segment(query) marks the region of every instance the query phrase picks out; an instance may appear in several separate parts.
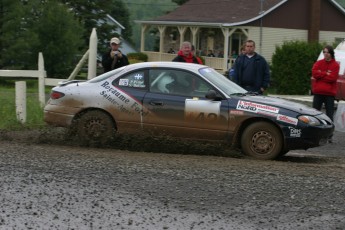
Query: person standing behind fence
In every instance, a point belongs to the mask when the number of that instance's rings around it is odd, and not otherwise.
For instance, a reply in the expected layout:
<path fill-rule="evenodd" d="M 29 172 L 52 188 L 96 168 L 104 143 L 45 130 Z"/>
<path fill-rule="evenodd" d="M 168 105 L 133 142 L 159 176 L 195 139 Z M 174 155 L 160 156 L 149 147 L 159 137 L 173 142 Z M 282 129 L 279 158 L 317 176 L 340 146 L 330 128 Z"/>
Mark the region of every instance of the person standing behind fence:
<path fill-rule="evenodd" d="M 125 66 L 129 64 L 127 56 L 122 53 L 119 49 L 120 43 L 120 39 L 116 37 L 113 37 L 110 42 L 110 50 L 103 54 L 102 59 L 102 65 L 104 69 L 104 73 L 120 67 Z"/>
<path fill-rule="evenodd" d="M 245 54 L 240 56 L 236 58 L 234 65 L 234 70 L 233 81 L 245 89 L 250 92 L 261 94 L 269 87 L 270 79 L 270 73 L 268 64 L 264 58 L 260 55 L 255 52 L 255 42 L 252 40 L 247 40 L 245 43 Z"/>
<path fill-rule="evenodd" d="M 336 62 L 334 55 L 334 50 L 332 46 L 327 45 L 323 49 L 324 59 L 315 62 L 312 68 L 312 77 L 315 79 L 312 82 L 313 104 L 313 108 L 318 109 L 316 110 L 321 110 L 323 103 L 325 104 L 326 114 L 333 122 L 334 108 L 334 102 L 335 96 L 337 92 L 337 81 L 339 73 L 339 69 L 340 67 L 338 62 Z"/>
<path fill-rule="evenodd" d="M 196 57 L 193 55 L 192 50 L 192 46 L 190 42 L 186 41 L 182 43 L 180 50 L 179 49 L 177 56 L 171 61 L 176 62 L 182 62 L 193 63 L 200 64 Z"/>

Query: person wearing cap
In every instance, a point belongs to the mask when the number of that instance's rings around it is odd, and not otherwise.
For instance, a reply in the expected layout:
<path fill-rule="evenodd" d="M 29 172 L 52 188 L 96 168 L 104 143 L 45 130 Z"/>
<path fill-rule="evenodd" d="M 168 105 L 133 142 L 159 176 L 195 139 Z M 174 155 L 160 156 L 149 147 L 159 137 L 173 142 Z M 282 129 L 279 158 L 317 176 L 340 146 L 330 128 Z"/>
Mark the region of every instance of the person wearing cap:
<path fill-rule="evenodd" d="M 116 37 L 113 37 L 110 41 L 110 50 L 105 53 L 102 57 L 102 64 L 104 71 L 104 73 L 120 67 L 125 66 L 129 64 L 127 56 L 122 53 L 119 49 L 120 43 L 120 39 Z"/>

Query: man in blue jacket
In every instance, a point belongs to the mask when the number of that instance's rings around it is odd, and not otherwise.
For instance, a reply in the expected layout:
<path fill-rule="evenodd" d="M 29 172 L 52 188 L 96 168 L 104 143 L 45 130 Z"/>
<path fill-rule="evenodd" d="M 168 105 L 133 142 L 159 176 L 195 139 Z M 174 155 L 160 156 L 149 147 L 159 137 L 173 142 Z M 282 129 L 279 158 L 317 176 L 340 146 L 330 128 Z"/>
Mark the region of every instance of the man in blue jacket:
<path fill-rule="evenodd" d="M 234 64 L 234 70 L 233 81 L 248 91 L 259 94 L 263 94 L 264 91 L 268 88 L 270 81 L 270 73 L 268 64 L 264 58 L 260 55 L 255 52 L 255 42 L 252 40 L 247 40 L 245 44 L 245 48 L 246 54 L 244 55 L 240 55 L 236 60 Z"/>

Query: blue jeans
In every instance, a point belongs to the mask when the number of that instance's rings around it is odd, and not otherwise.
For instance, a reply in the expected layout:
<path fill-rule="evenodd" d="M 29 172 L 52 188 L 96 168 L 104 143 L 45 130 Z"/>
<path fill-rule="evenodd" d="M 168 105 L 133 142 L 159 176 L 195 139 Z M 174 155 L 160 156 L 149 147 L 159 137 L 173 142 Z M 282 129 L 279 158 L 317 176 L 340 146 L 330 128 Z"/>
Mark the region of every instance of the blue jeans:
<path fill-rule="evenodd" d="M 313 108 L 314 108 L 321 111 L 321 110 L 323 103 L 325 104 L 326 114 L 333 122 L 334 112 L 334 96 L 330 96 L 324 95 L 314 94 L 313 101 Z"/>

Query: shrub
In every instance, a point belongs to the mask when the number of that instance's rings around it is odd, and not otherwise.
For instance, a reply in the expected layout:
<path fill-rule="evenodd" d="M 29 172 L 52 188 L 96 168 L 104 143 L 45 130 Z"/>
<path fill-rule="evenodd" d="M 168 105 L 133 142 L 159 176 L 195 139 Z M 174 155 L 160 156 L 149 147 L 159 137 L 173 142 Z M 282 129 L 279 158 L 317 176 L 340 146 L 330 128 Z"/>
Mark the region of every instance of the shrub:
<path fill-rule="evenodd" d="M 277 46 L 275 52 L 272 57 L 271 70 L 272 86 L 278 94 L 293 94 L 304 95 L 309 93 L 311 87 L 310 82 L 311 74 L 311 70 L 314 63 L 317 59 L 322 49 L 323 45 L 318 43 L 310 43 L 303 41 L 290 41 L 284 43 L 281 47 Z"/>
<path fill-rule="evenodd" d="M 138 52 L 140 53 L 128 53 L 127 56 L 131 64 L 135 63 L 136 62 L 147 62 L 148 58 L 148 56 L 146 54 L 142 53 Z"/>

